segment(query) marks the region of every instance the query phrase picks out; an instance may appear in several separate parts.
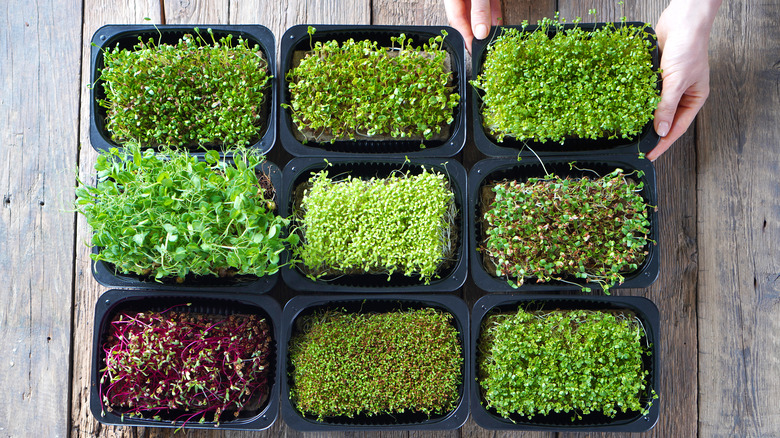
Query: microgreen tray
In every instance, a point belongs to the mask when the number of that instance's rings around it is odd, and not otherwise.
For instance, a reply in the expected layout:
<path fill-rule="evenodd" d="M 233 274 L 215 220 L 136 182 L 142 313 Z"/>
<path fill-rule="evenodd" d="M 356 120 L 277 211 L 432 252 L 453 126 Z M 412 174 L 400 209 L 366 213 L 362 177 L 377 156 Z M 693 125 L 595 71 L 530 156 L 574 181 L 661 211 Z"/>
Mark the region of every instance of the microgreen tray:
<path fill-rule="evenodd" d="M 111 289 L 99 296 L 95 307 L 91 370 L 90 397 L 90 409 L 94 417 L 103 424 L 121 426 L 136 426 L 151 427 L 244 430 L 262 430 L 271 426 L 277 418 L 279 409 L 279 392 L 281 357 L 280 353 L 281 341 L 281 329 L 279 317 L 282 311 L 278 303 L 270 297 L 263 295 L 246 295 L 227 298 L 225 293 L 206 293 L 188 294 L 172 293 L 164 291 L 132 291 Z M 269 386 L 268 397 L 256 407 L 240 412 L 236 419 L 223 419 L 218 426 L 212 421 L 199 422 L 198 418 L 185 422 L 188 416 L 181 412 L 161 414 L 161 419 L 142 418 L 123 416 L 121 409 L 106 410 L 100 395 L 100 380 L 101 372 L 105 367 L 105 360 L 102 346 L 108 335 L 109 325 L 114 317 L 121 312 L 162 312 L 174 306 L 181 312 L 227 316 L 235 314 L 255 315 L 266 320 L 272 336 L 272 353 L 269 363 L 272 368 L 269 374 Z M 183 419 L 176 419 L 184 414 Z"/>
<path fill-rule="evenodd" d="M 589 155 L 570 155 L 565 158 L 561 157 L 544 159 L 544 168 L 536 158 L 519 161 L 514 158 L 493 158 L 483 160 L 475 164 L 469 172 L 468 186 L 470 272 L 476 285 L 486 291 L 510 292 L 514 291 L 535 292 L 545 292 L 565 290 L 578 290 L 586 286 L 596 290 L 600 289 L 599 284 L 592 282 L 587 283 L 582 279 L 572 277 L 563 281 L 553 280 L 546 282 L 537 283 L 535 278 L 529 278 L 518 288 L 513 288 L 505 278 L 500 278 L 488 272 L 485 266 L 483 254 L 479 249 L 486 238 L 483 222 L 482 188 L 488 184 L 506 179 L 524 181 L 532 177 L 542 178 L 545 174 L 545 170 L 561 177 L 579 178 L 585 176 L 594 176 L 592 170 L 603 176 L 619 167 L 627 173 L 639 170 L 645 173 L 641 178 L 631 177 L 644 184 L 640 195 L 649 206 L 648 218 L 650 222 L 646 257 L 636 270 L 624 274 L 625 281 L 611 288 L 642 288 L 650 286 L 658 277 L 660 269 L 659 231 L 658 216 L 655 208 L 658 204 L 657 195 L 655 170 L 651 162 L 631 155 L 602 157 L 596 157 Z M 570 169 L 569 163 L 574 163 L 577 168 Z"/>
<path fill-rule="evenodd" d="M 565 156 L 572 153 L 594 155 L 612 154 L 647 153 L 653 149 L 660 139 L 654 128 L 652 119 L 646 123 L 641 133 L 630 138 L 621 138 L 609 139 L 605 137 L 596 139 L 580 138 L 570 138 L 565 140 L 564 144 L 554 141 L 539 142 L 535 141 L 520 141 L 507 135 L 500 144 L 483 126 L 481 109 L 483 104 L 481 91 L 471 86 L 472 127 L 476 146 L 484 154 L 492 157 L 513 156 L 533 157 L 535 152 L 541 156 L 551 156 L 556 157 Z M 500 35 L 507 29 L 517 29 L 522 31 L 522 26 L 492 26 L 488 39 L 474 40 L 472 55 L 472 72 L 474 78 L 482 73 L 488 48 L 495 38 Z M 659 70 L 660 58 L 654 31 L 649 26 L 645 29 L 651 37 L 647 39 L 652 43 L 651 52 L 654 72 Z M 576 26 L 586 32 L 605 27 L 608 23 L 581 23 L 577 24 L 567 23 L 562 26 L 565 31 Z M 646 23 L 636 22 L 626 22 L 624 26 L 643 27 Z M 534 31 L 540 26 L 528 25 L 525 29 L 526 34 Z M 658 73 L 657 91 L 661 89 L 661 79 Z M 555 30 L 548 30 L 548 37 L 555 35 Z M 622 22 L 609 23 L 620 28 Z"/>
<path fill-rule="evenodd" d="M 467 419 L 469 406 L 468 397 L 472 380 L 469 364 L 470 345 L 468 308 L 461 298 L 450 295 L 415 295 L 386 294 L 382 295 L 370 295 L 297 296 L 288 301 L 283 311 L 281 355 L 282 359 L 281 365 L 286 372 L 281 381 L 281 393 L 282 417 L 287 425 L 297 431 L 323 431 L 414 430 L 418 431 L 431 430 L 454 430 L 463 425 Z M 330 310 L 345 311 L 349 313 L 379 313 L 430 308 L 451 314 L 453 318 L 452 323 L 457 331 L 463 354 L 462 378 L 458 392 L 457 406 L 448 413 L 427 415 L 422 413 L 410 412 L 369 416 L 364 414 L 357 414 L 350 418 L 346 416 L 328 417 L 318 421 L 314 416 L 301 414 L 290 399 L 290 389 L 295 384 L 291 380 L 292 367 L 289 357 L 289 343 L 292 337 L 300 331 L 299 318 L 318 312 Z"/>
<path fill-rule="evenodd" d="M 195 34 L 196 27 L 204 40 L 211 43 L 212 39 L 206 29 L 211 29 L 216 40 L 231 35 L 235 45 L 239 37 L 248 41 L 250 47 L 259 46 L 268 64 L 268 73 L 271 77 L 269 87 L 265 93 L 265 100 L 261 112 L 267 116 L 256 141 L 250 146 L 265 154 L 273 147 L 276 137 L 277 98 L 276 77 L 276 63 L 275 40 L 271 31 L 263 25 L 182 25 L 106 25 L 97 30 L 92 38 L 91 57 L 90 125 L 90 141 L 95 150 L 107 150 L 112 147 L 121 147 L 111 137 L 105 126 L 106 109 L 99 105 L 98 101 L 107 97 L 103 87 L 104 81 L 100 79 L 100 73 L 104 66 L 104 51 L 112 49 L 118 45 L 121 49 L 132 50 L 142 37 L 145 41 L 151 38 L 157 43 L 174 44 L 185 34 Z M 202 149 L 192 149 L 192 154 L 203 155 Z M 209 145 L 218 150 L 227 145 Z"/>
<path fill-rule="evenodd" d="M 166 279 L 162 283 L 150 278 L 145 278 L 132 274 L 124 274 L 117 272 L 112 264 L 102 261 L 92 260 L 92 273 L 95 279 L 101 284 L 108 287 L 127 289 L 193 291 L 223 291 L 236 292 L 265 293 L 270 291 L 278 281 L 279 273 L 261 277 L 248 275 L 229 278 L 222 278 L 215 276 L 188 276 L 183 282 L 179 283 L 172 279 Z M 262 173 L 269 176 L 276 193 L 274 199 L 277 203 L 277 211 L 279 210 L 278 203 L 283 197 L 281 190 L 282 184 L 282 172 L 276 164 L 266 160 L 260 165 Z M 100 248 L 95 246 L 91 249 L 95 255 L 99 252 Z"/>
<path fill-rule="evenodd" d="M 464 284 L 468 269 L 466 232 L 468 224 L 466 212 L 466 172 L 462 165 L 454 159 L 430 158 L 415 158 L 407 161 L 403 158 L 333 158 L 326 161 L 321 158 L 295 158 L 286 165 L 283 171 L 283 191 L 286 197 L 279 203 L 282 216 L 291 216 L 299 204 L 302 187 L 312 175 L 327 168 L 330 177 L 345 177 L 349 175 L 363 179 L 387 177 L 399 171 L 410 171 L 412 175 L 421 173 L 423 168 L 435 170 L 446 175 L 454 195 L 454 200 L 457 211 L 455 222 L 456 236 L 454 260 L 445 264 L 437 276 L 426 285 L 419 276 L 405 276 L 400 272 L 393 273 L 388 280 L 388 274 L 354 274 L 322 277 L 316 281 L 309 278 L 296 266 L 285 266 L 282 270 L 282 277 L 285 283 L 294 290 L 305 292 L 364 293 L 415 292 L 453 292 Z M 289 228 L 294 231 L 297 225 L 294 219 Z"/>
<path fill-rule="evenodd" d="M 483 428 L 494 430 L 582 432 L 642 432 L 652 429 L 658 421 L 660 399 L 653 399 L 653 393 L 660 394 L 660 332 L 659 311 L 653 302 L 643 297 L 498 294 L 482 296 L 475 304 L 471 313 L 471 339 L 470 364 L 472 376 L 479 376 L 478 363 L 480 354 L 478 347 L 483 321 L 491 314 L 505 312 L 515 312 L 520 308 L 527 310 L 592 310 L 610 312 L 628 312 L 638 318 L 646 334 L 639 342 L 649 346 L 649 356 L 644 356 L 642 366 L 647 372 L 647 389 L 639 396 L 642 403 L 652 402 L 645 415 L 638 411 L 618 412 L 613 419 L 601 413 L 590 413 L 572 421 L 572 412 L 556 413 L 552 411 L 546 415 L 538 414 L 530 418 L 516 414 L 506 418 L 499 415 L 495 409 L 487 409 L 480 383 L 475 381 L 470 387 L 471 413 L 474 421 Z"/>
<path fill-rule="evenodd" d="M 280 108 L 279 137 L 283 147 L 294 156 L 318 156 L 331 157 L 358 154 L 381 156 L 438 157 L 452 157 L 463 148 L 466 138 L 466 91 L 465 50 L 462 37 L 454 28 L 442 26 L 383 26 L 361 25 L 310 25 L 317 30 L 311 37 L 307 32 L 309 25 L 296 25 L 286 31 L 280 41 L 280 67 L 277 80 L 280 81 L 280 104 L 290 104 L 290 93 L 286 75 L 293 67 L 293 59 L 296 52 L 310 51 L 312 44 L 334 40 L 342 43 L 348 39 L 376 41 L 380 47 L 391 47 L 391 37 L 397 37 L 402 34 L 411 39 L 415 46 L 421 46 L 433 37 L 440 36 L 443 29 L 448 33 L 443 42 L 443 48 L 449 55 L 453 78 L 454 92 L 460 96 L 460 101 L 454 110 L 454 120 L 449 126 L 449 133 L 440 139 L 422 141 L 425 147 L 421 149 L 421 140 L 397 139 L 374 140 L 360 139 L 353 141 L 318 142 L 310 141 L 305 144 L 296 136 L 296 129 L 288 109 Z M 446 132 L 446 126 L 441 132 Z"/>

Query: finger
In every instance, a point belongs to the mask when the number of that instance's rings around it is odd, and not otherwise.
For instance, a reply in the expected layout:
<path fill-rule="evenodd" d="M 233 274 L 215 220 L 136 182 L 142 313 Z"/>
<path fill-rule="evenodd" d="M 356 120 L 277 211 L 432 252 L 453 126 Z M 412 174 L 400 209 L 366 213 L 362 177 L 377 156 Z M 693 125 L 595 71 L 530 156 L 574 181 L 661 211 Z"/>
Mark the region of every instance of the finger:
<path fill-rule="evenodd" d="M 692 123 L 704 102 L 704 100 L 699 96 L 692 96 L 687 94 L 682 96 L 679 106 L 676 111 L 672 125 L 667 135 L 661 139 L 654 149 L 647 154 L 647 158 L 654 161 L 670 148 L 672 144 L 684 134 Z"/>
<path fill-rule="evenodd" d="M 685 133 L 687 129 L 687 125 L 683 128 L 679 123 L 675 122 L 666 137 L 661 138 L 659 142 L 646 156 L 650 161 L 655 161 L 675 143 L 675 141 Z"/>
<path fill-rule="evenodd" d="M 654 113 L 654 128 L 660 137 L 664 137 L 668 135 L 672 125 L 678 105 L 685 89 L 681 81 L 677 80 L 677 75 L 670 75 L 663 78 L 663 84 L 660 101 Z"/>
<path fill-rule="evenodd" d="M 471 24 L 474 37 L 478 39 L 484 39 L 488 37 L 491 23 L 491 0 L 472 0 L 471 11 Z"/>
<path fill-rule="evenodd" d="M 655 161 L 665 152 L 669 149 L 673 142 L 672 138 L 663 137 L 655 147 L 648 153 L 645 157 L 651 161 Z"/>
<path fill-rule="evenodd" d="M 471 29 L 470 14 L 468 9 L 470 5 L 470 1 L 456 0 L 445 0 L 444 2 L 446 15 L 447 15 L 449 24 L 459 32 L 461 33 L 467 50 L 471 53 L 471 44 L 474 36 Z"/>

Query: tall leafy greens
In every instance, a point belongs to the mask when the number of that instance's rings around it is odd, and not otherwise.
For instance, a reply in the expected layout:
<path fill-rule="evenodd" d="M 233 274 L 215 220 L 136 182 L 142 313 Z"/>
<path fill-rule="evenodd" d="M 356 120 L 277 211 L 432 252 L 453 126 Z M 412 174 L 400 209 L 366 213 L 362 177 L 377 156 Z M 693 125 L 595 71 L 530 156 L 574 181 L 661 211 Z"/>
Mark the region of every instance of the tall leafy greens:
<path fill-rule="evenodd" d="M 265 157 L 251 149 L 235 147 L 226 152 L 234 157 L 231 161 L 222 160 L 216 151 L 208 151 L 203 162 L 185 151 L 166 148 L 159 152 L 149 149 L 143 150 L 136 143 L 121 151 L 114 148 L 98 157 L 96 168 L 98 175 L 97 185 L 91 186 L 81 183 L 77 190 L 76 207 L 86 218 L 93 231 L 91 244 L 101 249 L 92 258 L 113 264 L 118 272 L 149 276 L 157 280 L 175 276 L 181 282 L 189 274 L 223 276 L 237 274 L 264 276 L 277 272 L 281 253 L 287 243 L 297 242 L 297 236 L 281 237 L 289 221 L 275 214 L 274 192 L 267 177 L 258 172 Z"/>

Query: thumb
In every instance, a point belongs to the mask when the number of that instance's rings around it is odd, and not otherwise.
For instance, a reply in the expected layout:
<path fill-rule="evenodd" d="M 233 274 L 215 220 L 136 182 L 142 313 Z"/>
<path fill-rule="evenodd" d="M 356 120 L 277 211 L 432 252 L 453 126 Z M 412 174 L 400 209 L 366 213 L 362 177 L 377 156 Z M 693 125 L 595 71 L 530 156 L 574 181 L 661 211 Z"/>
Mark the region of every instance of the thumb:
<path fill-rule="evenodd" d="M 681 98 L 685 90 L 684 86 L 671 75 L 664 78 L 660 101 L 654 113 L 654 127 L 656 132 L 660 137 L 664 137 L 668 134 L 670 129 Z"/>
<path fill-rule="evenodd" d="M 490 0 L 472 0 L 471 5 L 471 18 L 472 30 L 475 38 L 480 39 L 484 39 L 488 37 L 491 23 L 491 5 Z"/>

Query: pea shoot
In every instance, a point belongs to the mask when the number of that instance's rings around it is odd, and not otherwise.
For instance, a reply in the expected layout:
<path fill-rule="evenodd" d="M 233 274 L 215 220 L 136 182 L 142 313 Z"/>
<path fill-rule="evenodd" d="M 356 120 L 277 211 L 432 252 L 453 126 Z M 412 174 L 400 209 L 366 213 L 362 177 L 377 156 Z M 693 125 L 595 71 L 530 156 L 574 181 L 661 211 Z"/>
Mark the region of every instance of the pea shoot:
<path fill-rule="evenodd" d="M 215 150 L 208 151 L 203 161 L 183 150 L 166 148 L 158 152 L 152 149 L 141 150 L 140 145 L 132 144 L 121 150 L 114 148 L 98 157 L 96 165 L 98 179 L 94 187 L 81 182 L 77 188 L 76 209 L 85 216 L 93 232 L 90 244 L 101 249 L 92 259 L 112 264 L 118 273 L 131 274 L 156 281 L 185 281 L 188 276 L 228 277 L 238 275 L 264 276 L 276 273 L 280 266 L 280 256 L 286 244 L 297 242 L 297 236 L 283 237 L 283 231 L 289 221 L 277 215 L 273 188 L 268 178 L 258 170 L 265 158 L 253 149 L 236 147 L 226 150 L 232 161 L 222 160 Z"/>

